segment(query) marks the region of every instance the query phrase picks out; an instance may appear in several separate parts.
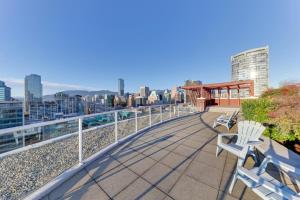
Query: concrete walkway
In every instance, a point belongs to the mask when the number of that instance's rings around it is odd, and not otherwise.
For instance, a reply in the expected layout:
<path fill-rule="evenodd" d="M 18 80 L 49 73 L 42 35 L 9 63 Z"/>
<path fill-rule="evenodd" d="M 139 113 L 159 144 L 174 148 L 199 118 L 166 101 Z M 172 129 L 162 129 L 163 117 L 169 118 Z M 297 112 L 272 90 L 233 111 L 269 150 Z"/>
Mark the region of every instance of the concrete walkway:
<path fill-rule="evenodd" d="M 119 200 L 148 199 L 158 200 L 163 199 L 184 199 L 189 200 L 194 199 L 198 200 L 223 199 L 259 199 L 252 191 L 248 189 L 239 181 L 236 183 L 232 196 L 227 193 L 231 177 L 236 165 L 236 158 L 226 152 L 222 152 L 220 157 L 216 158 L 215 154 L 217 138 L 217 131 L 211 128 L 212 121 L 219 115 L 216 113 L 205 113 L 202 115 L 196 115 L 177 120 L 158 126 L 147 132 L 114 149 L 85 168 L 48 195 L 45 199 L 86 199 L 90 200 L 113 199 Z M 250 167 L 254 162 L 249 158 L 246 165 Z"/>

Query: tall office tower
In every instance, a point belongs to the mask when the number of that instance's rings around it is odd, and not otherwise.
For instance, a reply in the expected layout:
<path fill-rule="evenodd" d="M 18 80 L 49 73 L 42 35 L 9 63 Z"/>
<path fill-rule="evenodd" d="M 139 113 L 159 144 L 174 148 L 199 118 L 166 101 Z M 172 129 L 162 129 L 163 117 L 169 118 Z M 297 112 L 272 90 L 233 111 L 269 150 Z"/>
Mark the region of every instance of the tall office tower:
<path fill-rule="evenodd" d="M 118 79 L 118 95 L 120 96 L 124 96 L 124 80 L 122 79 Z"/>
<path fill-rule="evenodd" d="M 141 86 L 143 87 L 140 87 L 140 95 L 141 97 L 145 97 L 148 98 L 150 92 L 149 87 L 145 86 Z"/>
<path fill-rule="evenodd" d="M 232 74 L 232 81 L 247 80 L 253 80 L 254 82 L 254 96 L 259 96 L 268 88 L 269 78 L 269 50 L 268 46 L 265 47 L 257 48 L 244 51 L 233 56 L 231 56 Z"/>
<path fill-rule="evenodd" d="M 41 103 L 42 101 L 42 89 L 41 76 L 34 74 L 32 74 L 25 77 L 25 112 L 28 113 L 29 113 L 29 107 L 30 103 Z"/>
<path fill-rule="evenodd" d="M 57 105 L 57 112 L 62 113 L 65 115 L 70 114 L 71 112 L 71 110 L 69 106 L 69 95 L 62 92 L 57 92 L 59 93 L 54 94 L 54 98 Z"/>
<path fill-rule="evenodd" d="M 6 86 L 4 82 L 2 81 L 0 81 L 0 102 L 3 101 L 10 101 L 11 99 L 11 88 Z"/>

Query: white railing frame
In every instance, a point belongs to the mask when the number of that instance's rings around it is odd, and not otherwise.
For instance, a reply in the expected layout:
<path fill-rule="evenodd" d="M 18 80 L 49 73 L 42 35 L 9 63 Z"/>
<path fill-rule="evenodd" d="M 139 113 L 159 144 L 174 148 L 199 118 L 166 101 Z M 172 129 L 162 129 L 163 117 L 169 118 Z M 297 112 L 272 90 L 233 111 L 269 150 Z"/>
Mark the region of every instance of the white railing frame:
<path fill-rule="evenodd" d="M 63 121 L 69 121 L 76 119 L 78 119 L 78 132 L 68 134 L 37 143 L 32 145 L 25 146 L 24 149 L 28 150 L 28 149 L 43 145 L 51 143 L 51 141 L 56 141 L 70 137 L 78 134 L 79 142 L 79 165 L 75 166 L 70 169 L 66 169 L 63 174 L 58 177 L 54 179 L 54 183 L 49 183 L 42 187 L 41 190 L 42 194 L 36 191 L 25 199 L 29 198 L 34 197 L 34 199 L 39 199 L 36 197 L 40 197 L 44 194 L 52 189 L 53 191 L 54 186 L 60 182 L 62 177 L 66 178 L 71 176 L 73 170 L 73 174 L 77 169 L 77 171 L 89 163 L 96 159 L 97 156 L 102 155 L 102 153 L 112 148 L 120 142 L 122 142 L 145 130 L 146 130 L 152 126 L 151 115 L 152 117 L 151 108 L 153 107 L 149 107 L 149 115 L 138 117 L 138 108 L 131 112 L 135 112 L 135 117 L 126 120 L 118 121 L 118 111 L 107 112 L 104 114 L 112 113 L 114 112 L 115 121 L 110 123 L 90 128 L 82 131 L 82 123 L 84 118 L 92 117 L 90 115 L 77 117 Z M 88 131 L 96 130 L 108 126 L 113 126 L 114 124 L 115 130 L 115 142 L 84 160 L 83 159 L 82 148 L 83 150 L 83 141 L 82 137 L 83 133 L 90 132 Z M 118 141 L 118 122 L 123 122 L 129 120 L 135 120 L 135 133 L 127 135 L 126 137 L 121 139 Z M 163 121 L 163 117 L 162 106 L 160 106 L 160 113 L 156 115 L 160 115 L 160 121 L 154 125 L 158 125 L 163 123 L 179 117 L 179 105 L 175 105 L 174 108 L 175 113 L 173 119 L 171 114 L 172 112 L 172 107 L 170 104 L 170 119 Z M 149 126 L 142 129 L 138 130 L 138 119 L 144 118 L 149 116 Z M 176 118 L 176 115 L 176 108 L 177 106 L 178 114 Z M 15 149 L 19 152 L 21 152 L 20 149 Z M 96 115 L 102 115 L 103 113 L 99 113 Z M 60 119 L 59 123 L 63 122 Z M 11 152 L 7 152 L 3 154 L 10 153 Z M 34 127 L 40 127 L 39 125 Z M 3 156 L 0 154 L 0 158 Z M 93 114 L 92 116 L 97 116 Z M 66 171 L 66 175 L 64 174 Z M 120 110 L 123 111 L 125 110 Z M 41 123 L 44 124 L 46 123 Z"/>
<path fill-rule="evenodd" d="M 135 113 L 135 132 L 139 132 L 138 127 L 138 119 L 149 117 L 149 126 L 140 130 L 146 129 L 153 126 L 152 121 L 152 115 L 151 108 L 155 108 L 160 107 L 160 122 L 156 123 L 157 124 L 164 122 L 162 118 L 162 105 L 156 105 L 154 106 L 149 106 L 149 115 L 138 117 L 138 108 L 134 110 L 126 109 L 115 111 L 111 111 L 100 113 L 81 116 L 64 119 L 56 120 L 47 122 L 43 122 L 35 124 L 25 125 L 20 127 L 16 127 L 5 129 L 0 130 L 0 135 L 11 134 L 18 131 L 22 131 L 22 135 L 21 135 L 23 146 L 0 154 L 0 158 L 27 150 L 32 148 L 36 148 L 60 140 L 60 138 L 67 138 L 73 136 L 74 134 L 78 134 L 79 146 L 79 163 L 83 162 L 82 148 L 83 148 L 82 134 L 94 130 L 106 127 L 115 124 L 115 142 L 119 141 L 118 140 L 118 123 L 124 122 L 130 120 L 134 120 L 134 118 L 122 120 L 123 121 L 118 121 L 117 116 L 117 112 L 127 111 Z M 32 144 L 26 145 L 25 137 L 28 136 L 24 132 L 28 129 L 39 128 L 44 126 L 58 124 L 71 121 L 75 121 L 74 120 L 78 121 L 78 132 L 70 133 L 53 138 L 52 138 Z M 82 130 L 82 125 L 83 119 L 107 114 L 112 114 L 115 113 L 115 122 L 113 122 Z M 170 104 L 170 119 L 172 119 L 172 104 Z M 174 106 L 174 111 L 176 111 L 176 107 L 180 105 Z M 180 116 L 178 112 L 178 117 Z M 175 117 L 176 119 L 176 114 Z"/>
<path fill-rule="evenodd" d="M 79 146 L 78 144 L 79 150 L 79 164 L 82 165 L 83 161 L 83 148 L 82 133 L 82 118 L 79 118 L 78 121 L 78 132 Z"/>

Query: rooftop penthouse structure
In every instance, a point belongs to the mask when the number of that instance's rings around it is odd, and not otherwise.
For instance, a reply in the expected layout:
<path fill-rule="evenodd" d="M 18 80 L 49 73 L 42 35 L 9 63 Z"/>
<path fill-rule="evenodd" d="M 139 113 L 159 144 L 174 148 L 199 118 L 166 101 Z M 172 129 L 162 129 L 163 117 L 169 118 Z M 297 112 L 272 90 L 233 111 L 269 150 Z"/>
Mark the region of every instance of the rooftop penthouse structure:
<path fill-rule="evenodd" d="M 244 99 L 254 98 L 254 80 L 245 80 L 243 81 L 238 81 L 218 83 L 206 84 L 187 86 L 183 86 L 182 89 L 189 91 L 188 95 L 191 100 L 192 104 L 197 107 L 199 111 L 204 111 L 207 106 L 218 106 L 239 107 Z"/>

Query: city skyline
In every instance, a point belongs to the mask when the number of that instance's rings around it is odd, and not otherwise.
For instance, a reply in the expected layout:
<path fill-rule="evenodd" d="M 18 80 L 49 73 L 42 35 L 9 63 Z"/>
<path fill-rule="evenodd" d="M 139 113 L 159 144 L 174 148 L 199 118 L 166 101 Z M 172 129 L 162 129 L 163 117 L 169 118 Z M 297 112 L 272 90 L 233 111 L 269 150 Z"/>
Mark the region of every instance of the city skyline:
<path fill-rule="evenodd" d="M 172 4 L 158 1 L 143 3 L 136 1 L 125 3 L 93 2 L 81 4 L 74 4 L 66 13 L 64 8 L 69 8 L 66 2 L 57 3 L 49 1 L 46 7 L 40 1 L 14 3 L 8 1 L 0 3 L 0 28 L 1 32 L 0 43 L 0 79 L 12 88 L 12 96 L 23 96 L 22 79 L 31 72 L 43 76 L 44 94 L 52 94 L 59 91 L 73 89 L 96 90 L 106 89 L 117 91 L 115 81 L 121 76 L 126 82 L 126 91 L 135 92 L 139 86 L 146 85 L 152 88 L 171 88 L 175 85 L 182 85 L 184 80 L 191 79 L 205 82 L 222 82 L 230 80 L 231 74 L 230 56 L 246 50 L 262 46 L 269 45 L 270 51 L 270 86 L 275 87 L 282 81 L 299 79 L 300 65 L 297 54 L 300 50 L 299 42 L 300 26 L 298 22 L 300 1 L 272 1 L 272 7 L 269 1 L 262 1 L 241 2 L 238 10 L 234 1 L 221 2 L 217 1 L 204 2 L 192 1 L 187 2 L 173 1 Z M 216 72 L 212 68 L 217 69 L 220 76 L 216 76 Z"/>

